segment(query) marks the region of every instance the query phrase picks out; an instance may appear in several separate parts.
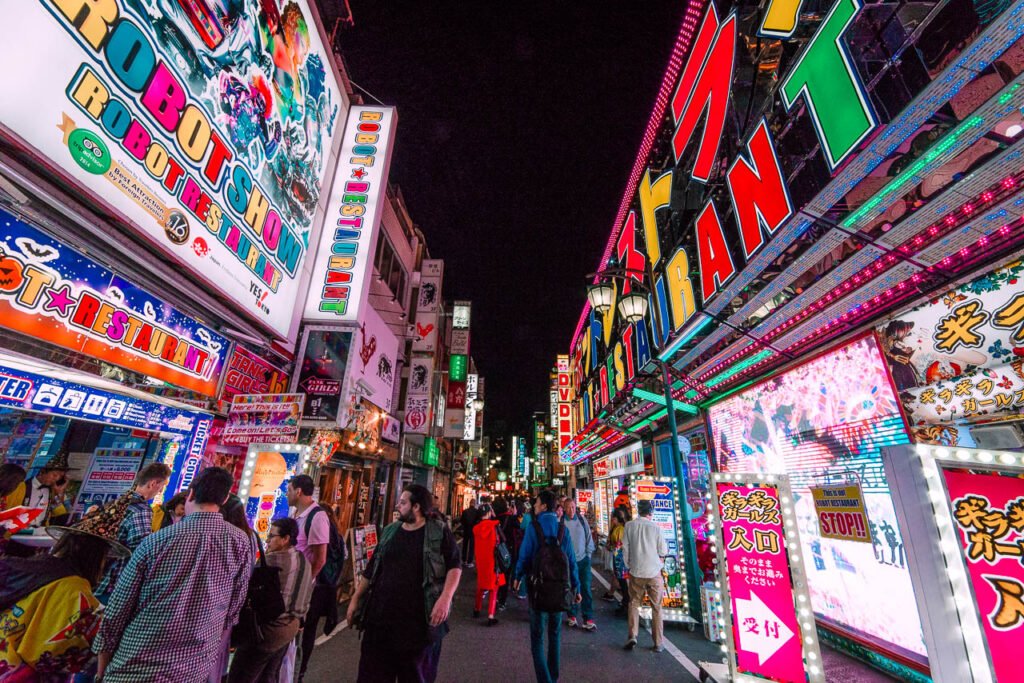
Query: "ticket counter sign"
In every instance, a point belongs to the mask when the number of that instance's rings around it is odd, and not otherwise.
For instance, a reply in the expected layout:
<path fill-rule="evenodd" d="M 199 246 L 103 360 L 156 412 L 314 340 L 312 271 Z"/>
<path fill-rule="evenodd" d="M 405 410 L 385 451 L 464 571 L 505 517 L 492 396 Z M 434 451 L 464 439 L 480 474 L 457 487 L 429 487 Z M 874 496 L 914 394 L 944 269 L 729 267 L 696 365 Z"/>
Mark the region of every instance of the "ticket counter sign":
<path fill-rule="evenodd" d="M 803 572 L 802 563 L 789 557 L 800 558 L 799 543 L 795 541 L 796 527 L 788 485 L 749 480 L 718 481 L 713 489 L 715 521 L 720 571 L 725 571 L 723 586 L 728 606 L 726 610 L 729 663 L 735 679 L 742 675 L 789 683 L 823 680 L 809 599 L 805 587 L 797 590 L 794 579 Z"/>
<path fill-rule="evenodd" d="M 834 539 L 868 543 L 872 542 L 869 523 L 865 510 L 863 494 L 859 485 L 816 486 L 810 489 L 813 499 L 820 530 L 821 537 Z"/>

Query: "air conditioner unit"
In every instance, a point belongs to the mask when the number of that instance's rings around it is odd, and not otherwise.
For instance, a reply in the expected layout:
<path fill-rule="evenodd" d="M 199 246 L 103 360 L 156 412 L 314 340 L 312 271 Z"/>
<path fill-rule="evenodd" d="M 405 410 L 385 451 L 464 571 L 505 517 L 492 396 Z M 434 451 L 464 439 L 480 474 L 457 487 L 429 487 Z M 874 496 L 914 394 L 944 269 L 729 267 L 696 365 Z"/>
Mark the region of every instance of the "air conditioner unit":
<path fill-rule="evenodd" d="M 1024 448 L 1024 438 L 1019 427 L 1015 424 L 993 424 L 970 428 L 970 433 L 978 448 L 997 450 L 1014 450 Z"/>

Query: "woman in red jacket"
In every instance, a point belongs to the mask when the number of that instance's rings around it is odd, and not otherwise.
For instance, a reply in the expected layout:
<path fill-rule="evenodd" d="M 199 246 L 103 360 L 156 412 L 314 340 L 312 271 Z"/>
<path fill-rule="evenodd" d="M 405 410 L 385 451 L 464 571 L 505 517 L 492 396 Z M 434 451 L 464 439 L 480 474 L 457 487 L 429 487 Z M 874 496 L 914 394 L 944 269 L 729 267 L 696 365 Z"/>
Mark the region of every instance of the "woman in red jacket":
<path fill-rule="evenodd" d="M 477 587 L 475 607 L 473 617 L 479 617 L 485 593 L 489 594 L 488 603 L 488 627 L 498 623 L 495 614 L 497 604 L 498 588 L 505 584 L 505 576 L 498 571 L 495 562 L 495 549 L 500 539 L 498 528 L 499 523 L 490 504 L 480 505 L 479 520 L 473 529 L 475 558 L 477 574 Z"/>

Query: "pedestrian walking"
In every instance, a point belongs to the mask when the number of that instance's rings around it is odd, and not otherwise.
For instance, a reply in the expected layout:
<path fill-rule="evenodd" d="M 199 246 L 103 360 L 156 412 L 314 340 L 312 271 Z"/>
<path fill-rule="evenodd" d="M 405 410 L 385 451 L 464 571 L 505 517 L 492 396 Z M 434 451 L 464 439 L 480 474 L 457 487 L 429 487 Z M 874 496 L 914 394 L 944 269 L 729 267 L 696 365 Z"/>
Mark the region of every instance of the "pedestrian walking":
<path fill-rule="evenodd" d="M 285 612 L 259 628 L 259 642 L 242 643 L 236 650 L 228 679 L 229 683 L 276 683 L 279 679 L 281 667 L 288 650 L 300 629 L 301 622 L 309 607 L 314 585 L 309 563 L 297 548 L 299 529 L 297 522 L 291 518 L 279 518 L 272 521 L 267 541 L 266 564 L 277 569 Z"/>
<path fill-rule="evenodd" d="M 505 577 L 496 566 L 495 551 L 500 540 L 499 520 L 496 519 L 491 505 L 486 503 L 479 507 L 480 519 L 474 527 L 474 545 L 477 575 L 477 585 L 475 605 L 473 613 L 474 618 L 480 617 L 484 596 L 488 595 L 488 626 L 495 626 L 498 622 L 495 616 L 498 599 L 498 588 L 505 585 Z"/>
<path fill-rule="evenodd" d="M 628 638 L 624 649 L 631 650 L 636 646 L 639 623 L 639 609 L 646 595 L 650 600 L 652 605 L 652 624 L 653 652 L 663 652 L 663 626 L 661 612 L 663 585 L 661 574 L 663 557 L 668 554 L 668 546 L 659 526 L 651 520 L 652 506 L 650 500 L 640 500 L 637 505 L 638 518 L 626 524 L 623 539 L 623 553 L 625 562 L 629 570 Z"/>
<path fill-rule="evenodd" d="M 99 656 L 98 674 L 105 683 L 135 683 L 139 681 L 172 681 L 187 683 L 206 681 L 212 663 L 216 660 L 223 632 L 233 626 L 243 603 L 254 561 L 247 535 L 224 520 L 219 509 L 228 499 L 233 484 L 232 475 L 222 468 L 208 467 L 195 476 L 186 498 L 186 516 L 182 521 L 148 536 L 136 549 L 117 582 L 106 609 L 93 649 Z"/>
<path fill-rule="evenodd" d="M 570 536 L 555 514 L 556 498 L 552 491 L 540 491 L 534 503 L 534 513 L 525 534 L 516 567 L 514 589 L 518 590 L 525 577 L 528 585 L 531 648 L 537 683 L 551 683 L 558 680 L 560 669 L 560 651 L 561 613 L 569 609 L 573 601 L 580 602 L 577 566 Z M 547 636 L 547 653 L 544 647 L 545 632 Z"/>
<path fill-rule="evenodd" d="M 431 494 L 425 487 L 413 484 L 406 487 L 398 502 L 399 521 L 384 528 L 372 559 L 367 565 L 349 604 L 347 616 L 348 622 L 363 630 L 358 678 L 359 683 L 380 683 L 396 681 L 413 681 L 429 683 L 436 679 L 443 637 L 447 634 L 449 610 L 462 574 L 459 548 L 451 531 L 440 516 L 434 513 Z"/>
<path fill-rule="evenodd" d="M 331 526 L 333 522 L 329 512 L 314 499 L 314 482 L 309 475 L 299 475 L 292 477 L 286 489 L 287 500 L 293 511 L 292 515 L 298 526 L 297 549 L 309 563 L 311 575 L 316 582 L 305 618 L 305 625 L 302 638 L 298 680 L 303 680 L 313 653 L 319 620 L 333 613 L 337 615 L 337 596 L 335 587 L 320 579 L 320 574 L 327 561 L 328 547 L 331 540 Z M 285 669 L 294 670 L 295 651 L 290 650 L 285 656 Z"/>
<path fill-rule="evenodd" d="M 171 471 L 166 464 L 154 462 L 143 468 L 136 477 L 134 487 L 122 496 L 126 501 L 115 500 L 111 505 L 125 504 L 127 512 L 117 530 L 116 540 L 132 552 L 138 547 L 145 538 L 153 532 L 152 510 L 149 501 L 161 493 L 169 482 Z M 108 603 L 118 578 L 127 562 L 127 558 L 109 562 L 103 578 L 96 591 L 96 597 L 104 604 Z"/>
<path fill-rule="evenodd" d="M 499 587 L 497 595 L 497 611 L 505 611 L 507 600 L 512 582 L 516 556 L 516 544 L 515 535 L 518 531 L 518 523 L 515 518 L 514 509 L 506 498 L 497 498 L 493 506 L 495 515 L 498 522 L 497 530 L 500 538 L 505 544 L 509 552 L 512 561 L 511 565 L 504 575 L 505 583 Z"/>
<path fill-rule="evenodd" d="M 608 541 L 608 546 L 612 560 L 612 590 L 618 589 L 622 598 L 619 606 L 616 611 L 616 616 L 628 616 L 628 610 L 630 599 L 628 576 L 629 576 L 628 567 L 624 557 L 623 542 L 625 526 L 629 520 L 625 507 L 614 510 L 611 519 L 611 526 Z"/>
<path fill-rule="evenodd" d="M 462 556 L 467 567 L 473 567 L 473 529 L 479 518 L 479 512 L 477 509 L 475 500 L 471 500 L 469 504 L 463 511 L 460 517 L 461 530 L 462 536 Z"/>
<path fill-rule="evenodd" d="M 127 510 L 126 500 L 120 506 L 113 506 L 70 527 L 49 527 L 47 532 L 58 539 L 50 554 L 27 558 L 11 557 L 0 559 L 0 664 L 0 680 L 21 681 L 65 680 L 89 667 L 94 659 L 90 649 L 99 619 L 99 603 L 92 592 L 101 579 L 108 556 L 127 557 L 130 551 L 116 541 L 117 531 Z"/>
<path fill-rule="evenodd" d="M 593 631 L 597 628 L 593 618 L 593 599 L 591 587 L 591 557 L 595 548 L 590 526 L 585 518 L 578 511 L 575 499 L 571 497 L 565 497 L 562 504 L 565 511 L 563 521 L 570 536 L 577 564 L 577 571 L 579 578 L 581 601 L 579 605 L 574 605 L 568 616 L 568 626 L 573 627 L 579 626 L 587 631 Z"/>

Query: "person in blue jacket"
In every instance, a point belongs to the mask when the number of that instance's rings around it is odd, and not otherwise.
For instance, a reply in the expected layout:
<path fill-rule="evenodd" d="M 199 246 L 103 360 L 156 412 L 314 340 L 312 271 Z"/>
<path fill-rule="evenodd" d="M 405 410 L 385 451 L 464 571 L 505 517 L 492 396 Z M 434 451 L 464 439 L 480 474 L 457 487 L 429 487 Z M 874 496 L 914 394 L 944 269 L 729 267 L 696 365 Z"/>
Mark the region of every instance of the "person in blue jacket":
<path fill-rule="evenodd" d="M 552 683 L 559 679 L 561 613 L 537 611 L 531 603 L 530 608 L 530 626 L 531 648 L 538 683 Z M 545 490 L 539 493 L 533 505 L 533 511 L 545 538 L 557 537 L 562 523 L 555 514 L 556 498 L 553 492 Z M 537 537 L 535 527 L 531 524 L 526 529 L 516 566 L 514 587 L 517 591 L 523 578 L 531 571 L 534 556 L 542 543 Z M 561 548 L 568 559 L 571 587 L 577 603 L 581 601 L 579 577 L 570 534 L 566 531 L 562 536 Z M 548 649 L 546 658 L 543 645 L 543 635 L 546 630 L 548 637 Z"/>

